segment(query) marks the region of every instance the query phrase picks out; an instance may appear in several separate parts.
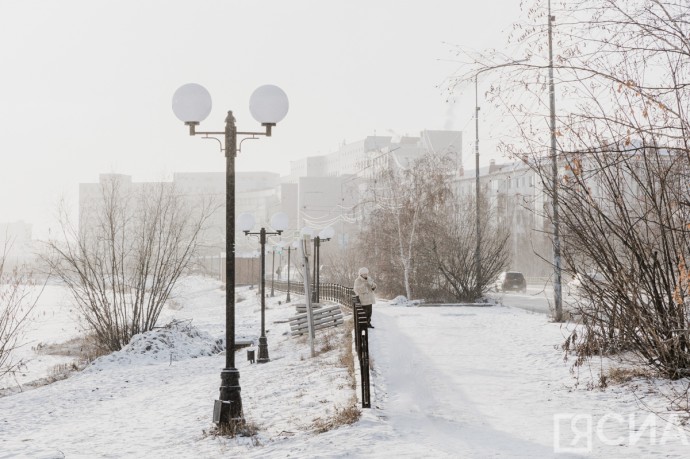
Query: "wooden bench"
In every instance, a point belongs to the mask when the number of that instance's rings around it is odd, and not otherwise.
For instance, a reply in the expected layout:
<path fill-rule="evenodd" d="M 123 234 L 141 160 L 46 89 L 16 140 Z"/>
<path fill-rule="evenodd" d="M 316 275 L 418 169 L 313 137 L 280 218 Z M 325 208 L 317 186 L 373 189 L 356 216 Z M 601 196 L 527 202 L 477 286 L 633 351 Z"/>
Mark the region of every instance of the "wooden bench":
<path fill-rule="evenodd" d="M 314 330 L 318 330 L 337 326 L 343 324 L 343 316 L 339 305 L 332 306 L 324 307 L 312 311 L 313 318 Z M 308 322 L 307 313 L 302 313 L 290 318 L 291 334 L 293 336 L 300 335 L 308 333 Z"/>
<path fill-rule="evenodd" d="M 297 314 L 307 313 L 306 312 L 306 304 L 302 303 L 298 303 L 300 304 L 295 304 L 295 309 Z M 312 303 L 312 310 L 314 311 L 321 308 L 323 304 L 319 303 Z"/>

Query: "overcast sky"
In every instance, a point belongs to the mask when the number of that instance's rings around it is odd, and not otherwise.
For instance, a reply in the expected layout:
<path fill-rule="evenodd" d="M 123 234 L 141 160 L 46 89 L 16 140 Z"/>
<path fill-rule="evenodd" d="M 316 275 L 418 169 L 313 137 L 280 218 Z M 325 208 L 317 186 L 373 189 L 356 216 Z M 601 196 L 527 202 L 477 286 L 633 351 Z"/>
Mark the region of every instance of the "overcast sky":
<path fill-rule="evenodd" d="M 448 104 L 440 84 L 459 67 L 454 61 L 453 44 L 476 50 L 504 47 L 511 24 L 520 18 L 519 0 L 468 1 L 448 0 L 266 0 L 260 1 L 192 0 L 0 0 L 0 222 L 23 220 L 34 224 L 37 237 L 51 224 L 58 198 L 64 196 L 76 203 L 79 182 L 96 182 L 100 173 L 116 172 L 131 175 L 135 181 L 167 179 L 175 172 L 224 171 L 225 161 L 216 142 L 188 136 L 186 128 L 171 112 L 172 93 L 184 83 L 195 82 L 207 87 L 213 99 L 213 111 L 200 130 L 223 130 L 226 110 L 234 110 L 239 130 L 260 129 L 247 110 L 249 97 L 255 88 L 264 84 L 280 85 L 290 98 L 290 112 L 275 129 L 273 137 L 245 143 L 237 162 L 237 170 L 266 170 L 287 174 L 290 160 L 335 151 L 341 143 L 359 140 L 368 135 L 418 135 L 422 129 L 462 129 L 464 162 L 473 164 L 474 132 L 474 88 L 468 88 L 456 104 Z M 481 127 L 482 164 L 498 157 L 491 149 L 491 122 Z"/>

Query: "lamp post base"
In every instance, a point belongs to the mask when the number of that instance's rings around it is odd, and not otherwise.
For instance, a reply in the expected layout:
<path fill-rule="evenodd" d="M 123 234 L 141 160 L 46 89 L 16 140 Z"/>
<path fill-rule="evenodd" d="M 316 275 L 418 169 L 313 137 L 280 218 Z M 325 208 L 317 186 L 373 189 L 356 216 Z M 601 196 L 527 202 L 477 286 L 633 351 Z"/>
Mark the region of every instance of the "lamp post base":
<path fill-rule="evenodd" d="M 242 406 L 239 381 L 239 371 L 234 368 L 224 368 L 221 372 L 221 383 L 219 400 L 216 400 L 214 405 L 213 422 L 217 424 L 229 424 L 243 421 Z"/>
<path fill-rule="evenodd" d="M 270 361 L 269 356 L 268 350 L 267 339 L 265 336 L 261 336 L 259 339 L 257 363 L 265 363 Z"/>

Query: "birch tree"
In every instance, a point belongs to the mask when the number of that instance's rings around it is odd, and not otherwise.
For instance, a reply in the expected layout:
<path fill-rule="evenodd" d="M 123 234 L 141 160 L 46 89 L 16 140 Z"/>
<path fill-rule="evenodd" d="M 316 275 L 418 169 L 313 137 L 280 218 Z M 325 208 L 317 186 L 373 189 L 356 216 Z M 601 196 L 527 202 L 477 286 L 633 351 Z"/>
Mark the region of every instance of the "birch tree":
<path fill-rule="evenodd" d="M 397 166 L 381 168 L 369 184 L 363 215 L 363 229 L 360 239 L 360 252 L 375 269 L 382 289 L 400 292 L 400 287 L 407 298 L 414 298 L 416 277 L 425 275 L 415 261 L 418 240 L 427 236 L 424 224 L 437 212 L 444 211 L 444 204 L 451 195 L 451 190 L 446 176 L 453 171 L 449 157 L 442 155 L 428 154 L 417 160 L 407 168 Z"/>
<path fill-rule="evenodd" d="M 406 297 L 434 301 L 474 301 L 484 293 L 493 279 L 507 264 L 507 230 L 498 229 L 490 217 L 490 211 L 485 201 L 481 208 L 483 225 L 481 254 L 482 278 L 476 279 L 475 259 L 476 237 L 475 224 L 475 198 L 460 201 L 453 190 L 455 174 L 451 157 L 441 154 L 426 154 L 405 168 L 391 167 L 381 170 L 370 185 L 362 217 L 362 229 L 359 239 L 358 253 L 376 277 L 379 290 L 388 295 L 397 295 L 404 293 Z"/>

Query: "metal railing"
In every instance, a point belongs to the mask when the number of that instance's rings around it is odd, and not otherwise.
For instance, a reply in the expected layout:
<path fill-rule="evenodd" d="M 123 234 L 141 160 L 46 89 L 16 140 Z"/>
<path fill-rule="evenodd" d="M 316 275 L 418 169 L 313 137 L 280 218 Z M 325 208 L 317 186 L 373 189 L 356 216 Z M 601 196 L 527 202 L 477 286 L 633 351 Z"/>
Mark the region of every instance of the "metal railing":
<path fill-rule="evenodd" d="M 291 281 L 289 284 L 289 292 L 304 295 L 304 286 L 303 282 L 299 281 Z M 279 291 L 286 292 L 288 291 L 288 281 L 274 281 L 274 289 Z"/>
<path fill-rule="evenodd" d="M 352 288 L 332 283 L 322 283 L 319 288 L 320 290 L 320 299 L 333 301 L 351 310 L 352 310 L 352 297 L 354 293 Z M 289 292 L 304 295 L 304 283 L 300 281 L 291 281 L 289 284 Z M 284 281 L 275 281 L 274 286 L 275 290 L 286 292 L 288 291 L 288 282 Z"/>
<path fill-rule="evenodd" d="M 354 329 L 355 345 L 357 352 L 360 366 L 361 376 L 361 395 L 363 408 L 370 408 L 370 392 L 369 369 L 368 324 L 368 320 L 365 312 L 357 296 L 352 295 L 351 300 L 354 318 Z"/>

